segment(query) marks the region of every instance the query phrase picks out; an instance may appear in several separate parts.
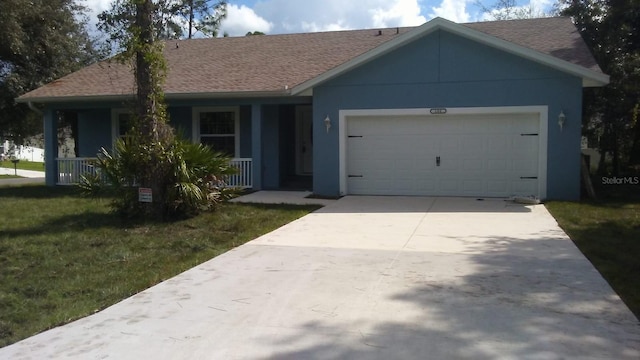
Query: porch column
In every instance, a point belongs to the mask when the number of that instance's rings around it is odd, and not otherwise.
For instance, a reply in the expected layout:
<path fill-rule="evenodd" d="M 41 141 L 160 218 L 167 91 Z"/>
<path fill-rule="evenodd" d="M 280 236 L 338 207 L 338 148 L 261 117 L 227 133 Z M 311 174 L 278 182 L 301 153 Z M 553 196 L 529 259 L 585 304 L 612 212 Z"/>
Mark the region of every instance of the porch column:
<path fill-rule="evenodd" d="M 252 148 L 252 160 L 253 190 L 262 190 L 262 108 L 261 104 L 252 104 L 251 111 L 251 116 Z"/>
<path fill-rule="evenodd" d="M 44 131 L 44 143 L 45 165 L 45 182 L 47 186 L 54 186 L 57 184 L 58 174 L 57 163 L 56 159 L 58 155 L 57 136 L 57 119 L 55 115 L 55 110 L 47 108 L 43 111 Z"/>

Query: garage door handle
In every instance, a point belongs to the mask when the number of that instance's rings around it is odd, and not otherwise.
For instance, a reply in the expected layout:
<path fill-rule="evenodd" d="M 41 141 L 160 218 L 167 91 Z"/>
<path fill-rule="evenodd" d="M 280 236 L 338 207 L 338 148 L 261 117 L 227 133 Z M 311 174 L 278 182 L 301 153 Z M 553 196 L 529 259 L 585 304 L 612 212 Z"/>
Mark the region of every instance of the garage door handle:
<path fill-rule="evenodd" d="M 437 156 L 436 159 L 436 166 L 440 166 L 441 160 L 440 156 Z"/>
<path fill-rule="evenodd" d="M 538 179 L 538 177 L 532 176 L 530 177 L 520 177 L 520 179 Z"/>

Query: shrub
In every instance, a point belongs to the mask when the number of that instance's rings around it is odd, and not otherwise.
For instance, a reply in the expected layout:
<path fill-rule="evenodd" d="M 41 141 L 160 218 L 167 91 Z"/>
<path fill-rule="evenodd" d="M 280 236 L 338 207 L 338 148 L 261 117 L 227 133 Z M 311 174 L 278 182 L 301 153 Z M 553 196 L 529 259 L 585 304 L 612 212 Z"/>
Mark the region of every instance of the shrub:
<path fill-rule="evenodd" d="M 98 170 L 94 175 L 83 176 L 80 186 L 87 195 L 97 195 L 105 193 L 113 193 L 114 197 L 112 204 L 113 210 L 125 217 L 134 218 L 159 218 L 163 220 L 194 216 L 202 211 L 212 210 L 220 202 L 228 199 L 236 193 L 236 189 L 227 187 L 224 181 L 225 177 L 236 173 L 237 169 L 230 165 L 230 158 L 201 144 L 195 144 L 177 137 L 167 146 L 161 149 L 150 149 L 149 145 L 141 146 L 131 137 L 126 137 L 116 141 L 113 153 L 103 148 L 99 152 L 96 166 Z M 139 179 L 146 178 L 148 183 L 150 173 L 154 177 L 153 204 L 138 202 Z"/>

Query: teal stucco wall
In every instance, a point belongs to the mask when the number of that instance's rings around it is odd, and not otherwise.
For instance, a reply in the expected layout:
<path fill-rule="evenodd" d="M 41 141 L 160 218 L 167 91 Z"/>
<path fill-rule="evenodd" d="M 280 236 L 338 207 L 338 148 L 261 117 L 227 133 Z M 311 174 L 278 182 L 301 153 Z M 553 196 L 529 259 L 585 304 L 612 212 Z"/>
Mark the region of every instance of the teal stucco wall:
<path fill-rule="evenodd" d="M 327 115 L 333 120 L 334 126 L 327 135 L 324 126 L 314 127 L 314 193 L 327 196 L 339 196 L 339 136 L 337 124 L 340 110 L 353 109 L 382 109 L 456 107 L 548 106 L 548 121 L 547 198 L 576 200 L 580 196 L 579 165 L 580 153 L 582 84 L 581 79 L 521 57 L 439 30 L 416 40 L 390 53 L 373 60 L 314 88 L 313 105 L 314 122 L 319 125 Z M 567 115 L 567 122 L 562 133 L 556 123 L 561 110 Z"/>

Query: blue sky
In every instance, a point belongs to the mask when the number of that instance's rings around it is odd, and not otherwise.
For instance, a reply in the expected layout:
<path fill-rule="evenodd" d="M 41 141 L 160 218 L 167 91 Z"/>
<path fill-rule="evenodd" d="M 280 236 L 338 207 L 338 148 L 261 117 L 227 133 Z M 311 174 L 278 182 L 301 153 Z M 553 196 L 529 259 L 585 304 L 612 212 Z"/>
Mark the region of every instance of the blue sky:
<path fill-rule="evenodd" d="M 488 19 L 487 14 L 483 14 L 475 4 L 477 0 L 229 0 L 228 16 L 222 25 L 222 31 L 232 36 L 241 36 L 250 31 L 261 31 L 268 34 L 308 32 L 335 30 L 404 26 L 417 26 L 437 16 L 456 22 L 474 22 Z M 91 10 L 90 21 L 95 22 L 96 15 L 109 7 L 110 0 L 80 0 Z M 520 6 L 531 6 L 538 12 L 548 11 L 555 0 L 517 0 Z M 497 0 L 480 0 L 485 6 L 491 7 Z"/>

